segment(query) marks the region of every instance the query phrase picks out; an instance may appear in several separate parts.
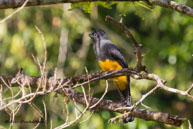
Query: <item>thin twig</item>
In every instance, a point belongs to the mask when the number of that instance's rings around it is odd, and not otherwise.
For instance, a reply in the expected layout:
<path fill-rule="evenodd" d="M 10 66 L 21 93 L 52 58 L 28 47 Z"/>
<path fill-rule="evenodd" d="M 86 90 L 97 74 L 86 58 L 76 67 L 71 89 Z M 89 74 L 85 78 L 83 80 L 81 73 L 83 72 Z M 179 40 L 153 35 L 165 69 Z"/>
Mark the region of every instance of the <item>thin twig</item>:
<path fill-rule="evenodd" d="M 134 104 L 136 106 L 140 104 L 149 96 L 153 93 L 158 89 L 160 88 L 158 84 L 157 86 L 156 86 L 144 95 L 143 95 L 139 101 Z"/>
<path fill-rule="evenodd" d="M 81 86 L 84 96 L 84 97 L 86 101 L 84 102 L 86 102 L 86 106 L 90 106 L 89 105 L 86 95 L 85 90 L 83 86 Z"/>
<path fill-rule="evenodd" d="M 52 120 L 50 118 L 50 129 L 54 128 L 52 126 Z"/>
<path fill-rule="evenodd" d="M 44 108 L 44 120 L 45 128 L 47 129 L 47 111 L 45 101 L 44 100 L 42 101 Z"/>
<path fill-rule="evenodd" d="M 36 90 L 35 92 L 28 94 L 27 94 L 24 96 L 18 99 L 12 101 L 0 107 L 0 110 L 2 110 L 6 108 L 15 103 L 29 103 L 35 96 L 40 95 L 44 95 L 49 93 L 55 91 L 55 89 L 51 90 L 49 90 L 45 92 L 46 91 L 38 91 Z M 58 90 L 62 88 L 61 86 L 60 88 L 56 89 Z M 30 99 L 26 100 L 27 98 L 31 98 Z M 67 85 L 65 83 L 62 85 Z M 23 101 L 24 100 L 26 101 Z"/>
<path fill-rule="evenodd" d="M 32 129 L 35 129 L 40 125 L 41 121 L 41 117 L 40 117 L 38 122 L 37 125 Z"/>
<path fill-rule="evenodd" d="M 124 119 L 129 116 L 130 116 L 131 112 L 131 111 L 127 112 L 126 112 L 119 116 L 114 117 L 109 120 L 109 123 L 116 123 L 114 122 L 118 121 L 122 119 Z"/>
<path fill-rule="evenodd" d="M 84 99 L 85 103 L 86 101 L 86 106 L 82 112 L 83 113 L 79 113 L 81 114 L 77 117 L 75 117 L 77 118 L 69 122 L 65 122 L 65 123 L 55 128 L 55 129 L 59 129 L 68 127 L 79 120 L 85 113 L 88 109 L 89 107 L 89 105 L 85 91 L 83 86 L 81 86 L 82 88 Z"/>
<path fill-rule="evenodd" d="M 67 123 L 69 119 L 69 112 L 67 103 L 65 103 L 66 113 L 66 119 L 65 123 Z"/>
<path fill-rule="evenodd" d="M 91 96 L 91 91 L 90 82 L 88 74 L 88 71 L 86 67 L 85 66 L 86 75 L 87 73 L 88 83 L 88 93 L 89 99 L 88 100 L 90 104 Z"/>
<path fill-rule="evenodd" d="M 187 89 L 186 93 L 189 94 L 190 94 L 190 93 L 193 88 L 193 84 Z"/>
<path fill-rule="evenodd" d="M 188 120 L 188 123 L 189 129 L 192 129 L 192 126 L 190 120 Z"/>
<path fill-rule="evenodd" d="M 157 86 L 156 86 L 144 95 L 143 95 L 139 101 L 134 104 L 132 105 L 134 106 L 128 107 L 122 107 L 115 110 L 118 110 L 127 109 L 132 110 L 137 106 L 143 102 L 147 97 L 153 93 L 159 88 L 160 88 L 158 84 Z M 122 117 L 121 115 L 120 117 Z M 123 113 L 123 115 L 124 115 L 124 114 Z"/>
<path fill-rule="evenodd" d="M 173 115 L 166 113 L 152 111 L 143 109 L 138 109 L 136 106 L 132 111 L 129 109 L 120 110 L 116 110 L 117 108 L 125 106 L 124 105 L 119 103 L 119 104 L 114 102 L 110 100 L 106 100 L 104 99 L 102 100 L 101 100 L 100 104 L 98 104 L 97 108 L 100 109 L 113 111 L 117 112 L 122 113 L 130 111 L 131 114 L 129 115 L 139 118 L 141 118 L 147 121 L 149 120 L 153 121 L 162 122 L 166 124 L 175 125 L 175 126 L 179 126 L 187 119 L 179 117 L 175 115 Z M 67 89 L 71 91 L 66 91 L 66 92 L 71 94 L 74 99 L 79 103 L 86 105 L 85 99 L 84 95 L 72 89 Z M 91 105 L 95 104 L 99 99 L 97 98 L 92 98 Z"/>
<path fill-rule="evenodd" d="M 119 120 L 122 119 L 123 119 L 130 115 L 132 110 L 138 105 L 143 103 L 142 102 L 147 98 L 147 97 L 153 93 L 159 88 L 160 88 L 158 84 L 157 86 L 156 86 L 144 95 L 143 95 L 139 101 L 134 104 L 132 105 L 134 106 L 128 107 L 123 107 L 115 109 L 118 110 L 129 109 L 130 111 L 123 114 L 119 116 L 117 116 L 113 118 L 110 119 L 110 123 L 114 123 L 114 122 Z"/>
<path fill-rule="evenodd" d="M 142 103 L 140 104 L 147 109 L 148 109 L 152 108 Z"/>
<path fill-rule="evenodd" d="M 3 104 L 3 99 L 2 95 L 3 87 L 4 86 L 0 85 L 0 108 Z"/>
<path fill-rule="evenodd" d="M 36 26 L 35 27 L 37 31 L 38 31 L 41 36 L 42 42 L 43 40 L 44 52 L 44 60 L 42 68 L 42 78 L 45 78 L 43 79 L 44 81 L 44 85 L 43 89 L 45 92 L 46 88 L 46 78 L 47 80 L 45 71 L 46 67 L 47 57 L 47 51 L 46 42 L 43 34 L 40 29 Z"/>
<path fill-rule="evenodd" d="M 11 92 L 11 97 L 13 100 L 14 95 L 12 87 L 11 88 L 1 76 L 0 78 L 4 84 L 4 85 L 8 87 L 8 88 Z"/>
<path fill-rule="evenodd" d="M 93 115 L 94 111 L 92 111 L 88 117 L 86 119 L 79 122 L 81 124 L 89 120 L 92 115 Z"/>
<path fill-rule="evenodd" d="M 90 109 L 94 108 L 95 107 L 99 104 L 106 94 L 108 90 L 108 80 L 106 80 L 106 86 L 105 91 L 101 97 L 98 102 L 91 106 Z"/>
<path fill-rule="evenodd" d="M 16 96 L 17 98 L 20 94 L 21 92 L 21 88 L 17 93 L 18 94 L 16 94 L 12 97 L 8 97 L 2 100 L 4 101 L 12 99 L 16 99 Z"/>
<path fill-rule="evenodd" d="M 47 59 L 47 50 L 45 38 L 43 34 L 39 28 L 35 25 L 36 30 L 38 31 L 41 36 L 42 42 L 43 40 L 44 52 L 44 57 L 43 68 L 43 72 L 44 74 L 45 70 Z"/>
<path fill-rule="evenodd" d="M 27 103 L 34 109 L 35 113 L 33 114 L 37 113 L 37 117 L 39 118 L 39 117 L 43 118 L 42 111 L 32 102 Z"/>
<path fill-rule="evenodd" d="M 0 21 L 0 24 L 11 18 L 11 17 L 20 11 L 25 7 L 28 2 L 28 0 L 26 0 L 21 7 L 16 10 L 5 18 Z"/>

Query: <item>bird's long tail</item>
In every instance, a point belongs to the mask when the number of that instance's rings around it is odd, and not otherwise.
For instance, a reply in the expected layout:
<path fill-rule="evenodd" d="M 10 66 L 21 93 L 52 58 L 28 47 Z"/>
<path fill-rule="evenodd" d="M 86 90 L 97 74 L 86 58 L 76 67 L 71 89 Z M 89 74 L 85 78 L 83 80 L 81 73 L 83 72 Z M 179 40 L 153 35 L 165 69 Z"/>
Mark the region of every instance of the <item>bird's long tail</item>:
<path fill-rule="evenodd" d="M 127 76 L 127 89 L 123 91 L 121 91 L 121 95 L 122 93 L 121 98 L 125 105 L 129 107 L 132 106 L 132 100 L 130 90 L 130 78 L 131 77 Z M 132 122 L 134 119 L 134 117 L 130 116 L 126 118 L 123 120 L 123 124 L 124 123 Z"/>

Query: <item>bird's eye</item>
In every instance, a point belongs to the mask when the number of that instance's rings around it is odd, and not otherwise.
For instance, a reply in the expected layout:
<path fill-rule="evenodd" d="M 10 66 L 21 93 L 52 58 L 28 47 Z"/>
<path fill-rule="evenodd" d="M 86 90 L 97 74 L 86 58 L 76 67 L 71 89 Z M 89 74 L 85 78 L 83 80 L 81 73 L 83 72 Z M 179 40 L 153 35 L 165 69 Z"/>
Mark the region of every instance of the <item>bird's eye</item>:
<path fill-rule="evenodd" d="M 94 37 L 97 37 L 97 35 L 98 34 L 94 33 Z"/>

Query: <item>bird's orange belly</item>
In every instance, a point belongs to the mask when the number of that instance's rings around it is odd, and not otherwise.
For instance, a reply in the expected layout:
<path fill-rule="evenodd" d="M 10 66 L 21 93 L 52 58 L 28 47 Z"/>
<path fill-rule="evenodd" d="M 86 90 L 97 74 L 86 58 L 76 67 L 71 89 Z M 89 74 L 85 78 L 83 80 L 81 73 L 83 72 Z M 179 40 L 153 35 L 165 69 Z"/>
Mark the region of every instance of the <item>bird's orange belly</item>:
<path fill-rule="evenodd" d="M 103 71 L 116 70 L 122 69 L 122 67 L 117 61 L 113 61 L 108 59 L 104 61 L 100 61 L 98 62 L 100 66 Z M 122 76 L 118 77 L 112 78 L 113 82 L 121 91 L 126 90 L 127 84 L 127 77 L 125 76 Z"/>

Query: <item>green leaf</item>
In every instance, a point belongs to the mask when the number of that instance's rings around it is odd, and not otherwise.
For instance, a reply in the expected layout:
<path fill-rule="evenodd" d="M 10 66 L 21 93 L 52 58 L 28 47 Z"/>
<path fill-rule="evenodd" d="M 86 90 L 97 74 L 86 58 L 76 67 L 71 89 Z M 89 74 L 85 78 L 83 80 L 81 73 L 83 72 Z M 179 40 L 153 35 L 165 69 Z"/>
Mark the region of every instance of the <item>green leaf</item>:
<path fill-rule="evenodd" d="M 92 11 L 93 6 L 93 2 L 78 2 L 80 3 L 75 3 L 71 4 L 71 9 L 68 10 L 72 10 L 76 8 L 82 8 L 84 12 L 89 13 L 93 12 Z"/>
<path fill-rule="evenodd" d="M 140 2 L 135 2 L 135 4 L 144 8 L 150 11 L 153 11 L 153 7 L 150 5 L 149 5 L 142 1 L 138 1 Z"/>
<path fill-rule="evenodd" d="M 91 3 L 85 4 L 83 7 L 84 12 L 89 13 L 93 12 L 92 11 L 93 6 L 94 6 L 93 2 Z"/>
<path fill-rule="evenodd" d="M 71 9 L 68 10 L 71 10 L 77 8 L 82 8 L 85 13 L 91 13 L 92 11 L 92 7 L 93 9 L 94 3 L 92 2 L 78 2 L 80 3 L 75 3 L 71 4 Z M 112 5 L 116 3 L 117 2 L 103 2 L 97 1 L 96 3 L 101 6 L 108 9 L 112 9 Z"/>
<path fill-rule="evenodd" d="M 105 2 L 97 1 L 96 3 L 101 6 L 108 9 L 112 9 L 112 5 L 116 3 L 117 2 Z"/>

